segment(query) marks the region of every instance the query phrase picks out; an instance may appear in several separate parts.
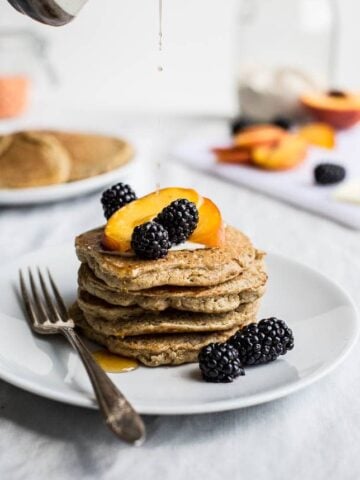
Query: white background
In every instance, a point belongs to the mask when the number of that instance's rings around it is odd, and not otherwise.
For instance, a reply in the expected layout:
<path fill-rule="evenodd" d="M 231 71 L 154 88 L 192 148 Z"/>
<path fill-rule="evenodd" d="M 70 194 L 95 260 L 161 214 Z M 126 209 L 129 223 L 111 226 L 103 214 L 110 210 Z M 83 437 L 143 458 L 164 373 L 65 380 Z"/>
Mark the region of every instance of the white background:
<path fill-rule="evenodd" d="M 141 450 L 121 444 L 105 429 L 98 413 L 51 402 L 19 390 L 4 382 L 0 382 L 0 479 L 24 480 L 44 478 L 95 480 L 128 480 L 170 478 L 174 480 L 199 478 L 209 480 L 224 478 L 291 480 L 350 480 L 359 478 L 360 408 L 359 350 L 357 347 L 347 363 L 321 382 L 288 398 L 240 411 L 190 417 L 150 417 L 146 419 L 148 440 Z M 165 0 L 165 41 L 167 54 L 165 75 L 157 75 L 156 36 L 156 0 L 91 0 L 77 20 L 68 27 L 57 30 L 35 25 L 12 11 L 5 0 L 0 0 L 0 25 L 26 25 L 49 36 L 52 43 L 52 53 L 62 78 L 62 87 L 53 94 L 57 102 L 135 111 L 151 110 L 155 111 L 227 113 L 233 108 L 231 89 L 231 33 L 237 1 L 231 0 Z M 310 265 L 341 284 L 360 306 L 360 249 L 359 234 L 332 222 L 251 191 L 187 169 L 180 164 L 164 162 L 161 173 L 162 181 L 194 186 L 217 203 L 228 222 L 238 226 L 248 234 L 259 248 L 280 253 Z M 93 196 L 59 204 L 28 208 L 2 208 L 0 217 L 0 262 L 5 262 L 31 250 L 72 240 L 76 234 L 102 221 L 99 197 Z M 354 86 L 360 84 L 359 51 L 360 0 L 340 0 L 343 29 L 339 80 Z M 179 137 L 199 127 L 187 123 L 181 126 L 177 120 L 167 122 L 162 139 L 168 149 Z M 109 121 L 114 119 L 113 129 L 122 127 L 121 117 L 109 115 Z M 136 177 L 153 188 L 155 179 L 143 175 Z M 49 106 L 41 115 L 56 115 L 57 111 Z M 100 128 L 109 124 L 100 115 L 96 120 Z"/>
<path fill-rule="evenodd" d="M 25 27 L 47 36 L 51 42 L 51 55 L 61 78 L 61 87 L 52 91 L 52 96 L 60 103 L 67 102 L 71 104 L 120 109 L 124 111 L 161 111 L 183 113 L 214 113 L 227 114 L 234 109 L 233 71 L 234 65 L 232 54 L 234 43 L 233 35 L 239 4 L 239 0 L 164 0 L 164 71 L 161 75 L 157 70 L 159 59 L 157 50 L 158 0 L 90 0 L 76 20 L 71 25 L 57 29 L 36 24 L 15 12 L 5 0 L 0 0 L 0 26 Z M 357 52 L 360 39 L 358 24 L 360 19 L 360 3 L 356 0 L 340 0 L 340 8 L 342 29 L 338 83 L 343 86 L 357 87 L 360 82 L 360 57 Z M 49 95 L 44 89 L 42 95 Z"/>

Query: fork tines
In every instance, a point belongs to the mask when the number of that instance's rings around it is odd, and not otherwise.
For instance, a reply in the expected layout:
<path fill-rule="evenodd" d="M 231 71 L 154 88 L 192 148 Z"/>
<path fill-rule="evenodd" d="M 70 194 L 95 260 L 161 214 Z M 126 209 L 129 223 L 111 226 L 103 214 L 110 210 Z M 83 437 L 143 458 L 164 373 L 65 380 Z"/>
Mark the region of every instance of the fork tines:
<path fill-rule="evenodd" d="M 39 268 L 37 270 L 38 283 L 35 279 L 35 276 L 29 267 L 28 272 L 28 281 L 30 290 L 26 285 L 24 272 L 19 271 L 20 287 L 21 293 L 26 312 L 32 327 L 36 327 L 45 326 L 51 324 L 52 327 L 73 327 L 73 322 L 68 317 L 67 310 L 63 300 L 48 269 L 47 272 L 47 281 Z"/>

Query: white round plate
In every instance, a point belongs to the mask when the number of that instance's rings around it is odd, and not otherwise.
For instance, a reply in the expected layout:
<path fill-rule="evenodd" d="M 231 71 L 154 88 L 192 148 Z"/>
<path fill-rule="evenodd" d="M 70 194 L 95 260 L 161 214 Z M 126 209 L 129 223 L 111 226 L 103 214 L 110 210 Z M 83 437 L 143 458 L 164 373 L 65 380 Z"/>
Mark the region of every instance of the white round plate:
<path fill-rule="evenodd" d="M 316 271 L 286 258 L 270 254 L 267 258 L 269 285 L 261 307 L 260 317 L 275 316 L 286 320 L 294 332 L 295 348 L 285 356 L 272 363 L 247 369 L 246 375 L 229 384 L 210 384 L 202 381 L 196 363 L 178 367 L 140 368 L 132 372 L 110 376 L 141 414 L 190 414 L 230 410 L 270 401 L 294 392 L 320 379 L 341 363 L 354 345 L 360 332 L 356 308 L 347 294 L 337 285 Z M 0 276 L 1 307 L 0 320 L 0 377 L 16 386 L 49 398 L 84 407 L 96 407 L 92 390 L 83 368 L 77 356 L 62 338 L 36 337 L 30 332 L 18 302 L 16 292 L 18 269 L 33 266 L 49 267 L 65 299 L 69 304 L 75 299 L 78 262 L 72 244 L 60 247 L 45 249 L 23 256 L 10 265 L 3 267 Z"/>
<path fill-rule="evenodd" d="M 60 201 L 91 193 L 118 181 L 128 181 L 130 175 L 132 175 L 137 162 L 135 157 L 130 163 L 108 172 L 96 176 L 81 180 L 67 183 L 42 187 L 15 189 L 0 189 L 0 205 L 23 205 L 45 203 Z"/>

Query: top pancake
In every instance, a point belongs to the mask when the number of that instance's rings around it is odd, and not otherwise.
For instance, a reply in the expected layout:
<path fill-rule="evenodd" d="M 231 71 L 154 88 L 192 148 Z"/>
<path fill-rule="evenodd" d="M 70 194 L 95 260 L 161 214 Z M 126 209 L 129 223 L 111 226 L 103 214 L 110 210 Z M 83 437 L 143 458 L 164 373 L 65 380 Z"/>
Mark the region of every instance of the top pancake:
<path fill-rule="evenodd" d="M 99 279 L 103 280 L 106 284 L 123 292 L 140 290 L 167 285 L 174 286 L 189 286 L 196 287 L 217 285 L 236 277 L 248 268 L 255 259 L 256 251 L 249 240 L 244 234 L 229 225 L 226 229 L 226 238 L 225 245 L 220 248 L 208 248 L 190 251 L 188 250 L 172 251 L 164 258 L 157 260 L 142 260 L 135 257 L 124 257 L 109 255 L 100 252 L 103 227 L 82 234 L 76 238 L 76 252 L 80 261 L 87 264 Z"/>

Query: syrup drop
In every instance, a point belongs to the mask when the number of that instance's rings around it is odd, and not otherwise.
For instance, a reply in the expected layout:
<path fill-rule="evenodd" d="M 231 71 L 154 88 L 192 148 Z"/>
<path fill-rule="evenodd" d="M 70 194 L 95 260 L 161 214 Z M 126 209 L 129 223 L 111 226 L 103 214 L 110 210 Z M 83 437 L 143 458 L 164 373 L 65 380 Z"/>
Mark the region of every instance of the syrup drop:
<path fill-rule="evenodd" d="M 160 178 L 161 180 L 161 163 L 162 162 L 158 161 L 156 163 L 156 175 L 157 179 L 156 184 L 156 192 L 158 195 L 161 187 Z"/>
<path fill-rule="evenodd" d="M 139 364 L 137 360 L 127 358 L 112 354 L 105 350 L 99 350 L 92 353 L 95 360 L 106 372 L 111 373 L 122 373 L 131 371 L 138 368 Z"/>

